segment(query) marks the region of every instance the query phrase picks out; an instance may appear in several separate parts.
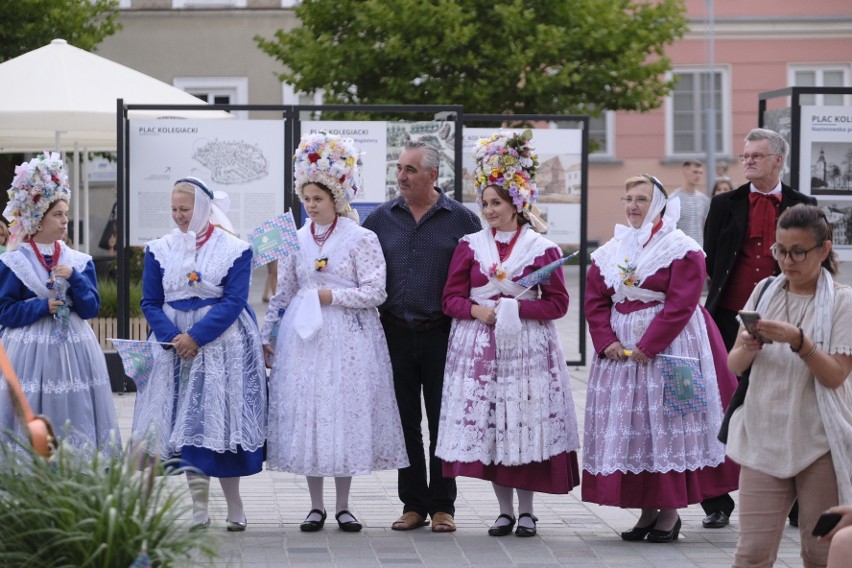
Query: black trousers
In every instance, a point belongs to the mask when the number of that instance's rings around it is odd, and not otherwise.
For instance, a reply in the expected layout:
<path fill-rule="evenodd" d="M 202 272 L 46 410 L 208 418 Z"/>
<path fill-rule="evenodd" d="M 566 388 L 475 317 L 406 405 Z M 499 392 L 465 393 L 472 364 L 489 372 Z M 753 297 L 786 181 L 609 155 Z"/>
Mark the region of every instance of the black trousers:
<path fill-rule="evenodd" d="M 735 507 L 735 503 L 728 493 L 722 495 L 706 499 L 701 502 L 701 507 L 707 515 L 718 511 L 723 512 L 729 517 L 730 517 Z"/>
<path fill-rule="evenodd" d="M 398 471 L 398 495 L 403 504 L 403 512 L 413 511 L 425 516 L 440 512 L 455 514 L 454 504 L 457 492 L 455 479 L 442 477 L 442 461 L 435 457 L 442 393 L 443 378 L 450 328 L 450 320 L 446 324 L 424 331 L 415 331 L 393 324 L 383 323 L 388 344 L 393 371 L 394 387 L 410 466 Z M 429 434 L 429 448 L 428 477 L 422 430 L 421 391 L 426 412 Z"/>
<path fill-rule="evenodd" d="M 737 313 L 733 311 L 722 308 L 717 308 L 713 316 L 714 321 L 719 329 L 723 339 L 727 351 L 730 352 L 735 342 L 739 327 L 739 323 L 736 318 Z M 707 515 L 719 511 L 723 512 L 729 517 L 736 506 L 733 500 L 728 493 L 718 496 L 706 499 L 701 502 L 701 506 Z"/>
<path fill-rule="evenodd" d="M 740 325 L 737 319 L 737 312 L 735 311 L 722 308 L 717 308 L 713 315 L 713 319 L 720 331 L 727 351 L 730 352 L 735 342 Z"/>

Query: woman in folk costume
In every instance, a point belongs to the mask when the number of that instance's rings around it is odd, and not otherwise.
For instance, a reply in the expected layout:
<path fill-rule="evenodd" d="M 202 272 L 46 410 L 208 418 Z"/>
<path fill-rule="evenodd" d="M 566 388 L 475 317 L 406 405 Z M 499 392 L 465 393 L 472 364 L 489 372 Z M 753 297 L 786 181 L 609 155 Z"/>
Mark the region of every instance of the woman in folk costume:
<path fill-rule="evenodd" d="M 447 357 L 436 455 L 444 460 L 443 475 L 475 477 L 491 481 L 501 513 L 488 532 L 493 536 L 508 535 L 517 521 L 516 536 L 535 536 L 537 519 L 533 512 L 534 492 L 565 494 L 579 483 L 578 451 L 579 436 L 568 372 L 554 321 L 566 314 L 569 300 L 561 267 L 561 249 L 535 231 L 545 227 L 532 211 L 537 189 L 533 180 L 538 163 L 527 131 L 520 135 L 495 134 L 476 143 L 474 181 L 488 228 L 462 238 L 451 262 L 443 299 L 443 312 L 454 318 Z M 559 266 L 547 279 L 528 288 L 516 281 L 554 262 Z M 518 519 L 514 513 L 513 492 L 518 492 Z"/>
<path fill-rule="evenodd" d="M 323 494 L 323 477 L 334 477 L 336 490 L 336 519 L 340 530 L 357 533 L 363 526 L 349 510 L 348 501 L 352 477 L 378 470 L 396 469 L 408 466 L 386 341 L 376 308 L 385 300 L 386 263 L 376 235 L 358 225 L 356 213 L 349 206 L 358 189 L 357 153 L 350 140 L 318 132 L 303 138 L 295 154 L 295 188 L 310 218 L 297 234 L 300 250 L 279 260 L 277 294 L 271 298 L 262 329 L 264 346 L 271 369 L 267 468 L 306 475 L 312 509 L 299 528 L 307 533 L 322 529 L 326 518 Z M 270 336 L 276 324 L 280 330 L 274 345 Z"/>
<path fill-rule="evenodd" d="M 97 316 L 100 305 L 95 269 L 90 256 L 68 248 L 63 241 L 67 228 L 70 191 L 64 166 L 58 153 L 41 155 L 16 167 L 5 215 L 12 223 L 9 250 L 0 256 L 0 324 L 2 328 L 2 341 L 33 411 L 50 418 L 59 439 L 81 449 L 86 457 L 99 450 L 105 456 L 120 451 L 120 439 L 104 355 L 91 328 L 84 320 Z M 4 381 L 0 381 L 0 433 L 11 429 L 21 433 Z"/>
<path fill-rule="evenodd" d="M 726 352 L 717 328 L 699 303 L 706 272 L 702 247 L 675 227 L 679 214 L 679 200 L 668 200 L 661 183 L 651 175 L 629 177 L 623 201 L 629 226 L 616 225 L 615 237 L 592 254 L 592 265 L 587 276 L 585 311 L 597 357 L 592 362 L 586 402 L 582 500 L 625 508 L 641 508 L 642 513 L 635 527 L 621 534 L 623 540 L 675 541 L 682 524 L 677 509 L 737 489 L 737 466 L 725 460 L 725 448 L 717 439 L 724 407 L 736 386 L 736 378 L 726 369 Z"/>
<path fill-rule="evenodd" d="M 199 472 L 187 474 L 193 500 L 193 528 L 209 527 L 208 500 L 210 477 L 218 477 L 227 503 L 227 531 L 244 531 L 247 524 L 239 489 L 240 477 L 261 472 L 266 431 L 266 375 L 258 326 L 248 302 L 252 254 L 249 244 L 235 237 L 222 209 L 227 207 L 227 195 L 221 192 L 213 193 L 200 179 L 184 178 L 175 183 L 171 196 L 172 218 L 178 228 L 147 245 L 144 261 L 142 310 L 152 330 L 152 341 L 172 344 L 165 349 L 155 346 L 156 362 L 145 390 L 137 395 L 133 424 L 134 438 L 147 444 L 147 450 L 164 458 L 176 456 Z"/>

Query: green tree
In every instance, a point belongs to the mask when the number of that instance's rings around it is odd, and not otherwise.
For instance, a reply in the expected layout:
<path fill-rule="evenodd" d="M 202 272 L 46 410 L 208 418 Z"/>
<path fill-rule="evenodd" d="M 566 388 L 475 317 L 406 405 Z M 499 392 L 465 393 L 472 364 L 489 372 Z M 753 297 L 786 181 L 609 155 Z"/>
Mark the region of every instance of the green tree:
<path fill-rule="evenodd" d="M 467 113 L 550 113 L 581 112 L 596 115 L 603 110 L 648 110 L 658 107 L 674 85 L 664 77 L 671 65 L 664 48 L 685 33 L 687 26 L 682 0 L 422 0 L 305 0 L 295 9 L 302 25 L 290 31 L 278 30 L 273 39 L 254 37 L 261 49 L 287 66 L 279 78 L 304 92 L 324 91 L 326 104 L 463 104 Z"/>
<path fill-rule="evenodd" d="M 69 44 L 90 52 L 105 38 L 119 31 L 122 26 L 117 20 L 116 8 L 119 0 L 8 0 L 4 2 L 0 19 L 0 63 L 49 44 L 52 39 L 60 38 L 67 40 Z M 48 76 L 50 70 L 44 70 Z"/>

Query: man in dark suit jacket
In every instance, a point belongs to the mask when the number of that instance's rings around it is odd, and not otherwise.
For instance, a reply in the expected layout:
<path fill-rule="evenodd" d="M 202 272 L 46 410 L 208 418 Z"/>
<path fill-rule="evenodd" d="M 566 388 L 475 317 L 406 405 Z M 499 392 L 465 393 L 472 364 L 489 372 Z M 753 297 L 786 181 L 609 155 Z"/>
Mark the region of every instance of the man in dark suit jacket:
<path fill-rule="evenodd" d="M 737 312 L 742 308 L 757 283 L 764 278 L 778 273 L 778 266 L 768 249 L 775 241 L 775 226 L 780 213 L 798 203 L 816 204 L 816 200 L 780 182 L 780 176 L 789 148 L 785 139 L 773 131 L 764 129 L 754 129 L 747 136 L 742 160 L 747 183 L 732 191 L 718 195 L 711 200 L 711 207 L 704 228 L 704 242 L 707 272 L 710 279 L 709 290 L 705 306 L 718 326 L 729 351 L 734 344 L 739 325 L 736 319 Z"/>
<path fill-rule="evenodd" d="M 816 200 L 781 183 L 780 179 L 789 149 L 787 141 L 776 132 L 765 129 L 754 129 L 746 136 L 744 151 L 740 158 L 744 166 L 744 175 L 749 182 L 730 192 L 719 194 L 712 199 L 704 230 L 704 244 L 707 272 L 710 279 L 708 296 L 705 305 L 720 331 L 728 351 L 733 347 L 739 328 L 737 313 L 745 304 L 757 283 L 767 277 L 778 273 L 778 266 L 770 250 L 775 241 L 775 228 L 781 212 L 799 203 L 816 204 Z M 724 495 L 704 500 L 702 506 L 707 514 L 703 522 L 704 528 L 719 528 L 726 525 L 735 505 L 729 495 Z M 731 393 L 723 393 L 723 402 L 729 400 Z M 791 512 L 791 524 L 795 521 Z"/>

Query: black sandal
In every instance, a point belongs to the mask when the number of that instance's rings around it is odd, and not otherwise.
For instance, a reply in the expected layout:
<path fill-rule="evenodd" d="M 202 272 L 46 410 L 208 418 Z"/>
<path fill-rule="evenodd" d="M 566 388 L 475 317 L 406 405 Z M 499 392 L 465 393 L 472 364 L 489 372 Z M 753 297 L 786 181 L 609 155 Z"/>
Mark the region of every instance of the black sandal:
<path fill-rule="evenodd" d="M 516 522 L 515 518 L 507 514 L 500 514 L 494 524 L 488 530 L 488 534 L 495 537 L 504 536 L 510 534 Z M 502 518 L 509 520 L 508 524 L 497 525 L 496 523 Z"/>
<path fill-rule="evenodd" d="M 358 532 L 362 530 L 362 524 L 356 519 L 352 513 L 347 510 L 342 510 L 337 513 L 335 517 L 338 523 L 340 529 L 345 532 Z M 341 522 L 340 517 L 347 514 L 352 517 L 353 520 L 349 521 Z"/>
<path fill-rule="evenodd" d="M 303 532 L 317 532 L 323 528 L 327 515 L 326 511 L 322 511 L 318 509 L 311 509 L 305 520 L 301 524 L 299 529 Z M 309 517 L 315 513 L 322 515 L 319 521 L 308 520 Z"/>
<path fill-rule="evenodd" d="M 515 531 L 515 535 L 519 537 L 531 537 L 537 535 L 537 529 L 535 524 L 537 523 L 538 519 L 537 517 L 530 513 L 523 513 L 519 515 L 518 520 L 526 517 L 530 518 L 533 522 L 534 526 L 532 528 L 528 528 L 519 524 L 518 525 Z"/>

